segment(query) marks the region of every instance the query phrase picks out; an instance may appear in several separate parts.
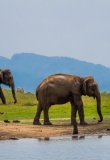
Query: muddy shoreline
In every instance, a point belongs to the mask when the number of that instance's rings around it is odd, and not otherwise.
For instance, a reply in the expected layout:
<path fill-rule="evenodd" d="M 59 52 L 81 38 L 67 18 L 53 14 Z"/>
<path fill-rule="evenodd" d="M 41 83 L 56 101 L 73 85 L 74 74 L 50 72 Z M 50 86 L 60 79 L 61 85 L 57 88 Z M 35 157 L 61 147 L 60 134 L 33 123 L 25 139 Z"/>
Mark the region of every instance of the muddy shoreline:
<path fill-rule="evenodd" d="M 63 136 L 68 135 L 72 136 L 73 131 L 73 127 L 72 125 L 62 124 L 58 125 L 44 126 L 45 125 L 36 126 L 31 124 L 13 123 L 8 123 L 0 122 L 0 140 L 4 140 L 11 139 L 15 140 L 23 138 L 35 138 L 50 137 Z M 79 134 L 77 135 L 110 135 L 110 121 L 105 121 L 101 123 L 92 123 L 86 126 L 84 126 L 78 125 L 78 130 Z"/>

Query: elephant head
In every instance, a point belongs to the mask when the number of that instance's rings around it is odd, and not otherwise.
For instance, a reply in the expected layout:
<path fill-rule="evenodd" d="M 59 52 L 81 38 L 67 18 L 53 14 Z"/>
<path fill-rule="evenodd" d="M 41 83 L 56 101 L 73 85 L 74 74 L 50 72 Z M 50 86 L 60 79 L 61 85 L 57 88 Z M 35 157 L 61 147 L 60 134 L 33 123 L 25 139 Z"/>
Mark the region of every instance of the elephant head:
<path fill-rule="evenodd" d="M 6 85 L 10 87 L 11 87 L 12 93 L 14 99 L 14 103 L 18 102 L 17 101 L 15 93 L 15 86 L 13 77 L 10 70 L 8 69 L 0 69 L 0 85 L 1 83 Z"/>
<path fill-rule="evenodd" d="M 83 95 L 88 95 L 88 96 L 96 98 L 97 104 L 97 111 L 100 118 L 99 122 L 103 121 L 103 117 L 101 111 L 101 98 L 98 86 L 97 82 L 95 81 L 93 77 L 89 76 L 90 77 L 85 77 L 83 80 Z"/>

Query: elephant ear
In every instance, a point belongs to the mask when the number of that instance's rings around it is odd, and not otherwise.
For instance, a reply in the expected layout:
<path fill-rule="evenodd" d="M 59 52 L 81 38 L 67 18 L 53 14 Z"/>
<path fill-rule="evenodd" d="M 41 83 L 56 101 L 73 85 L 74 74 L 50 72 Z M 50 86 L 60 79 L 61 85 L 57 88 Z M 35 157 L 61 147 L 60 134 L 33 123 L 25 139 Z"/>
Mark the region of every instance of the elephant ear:
<path fill-rule="evenodd" d="M 82 87 L 82 91 L 83 95 L 86 95 L 86 81 L 84 80 Z"/>
<path fill-rule="evenodd" d="M 88 94 L 86 92 L 86 90 L 88 82 L 93 81 L 94 81 L 94 78 L 90 76 L 88 77 L 86 77 L 83 82 L 82 91 L 83 89 L 83 95 L 84 95 Z"/>
<path fill-rule="evenodd" d="M 12 77 L 11 72 L 9 69 L 5 69 L 1 72 L 3 72 L 3 76 L 4 78 L 8 78 Z"/>

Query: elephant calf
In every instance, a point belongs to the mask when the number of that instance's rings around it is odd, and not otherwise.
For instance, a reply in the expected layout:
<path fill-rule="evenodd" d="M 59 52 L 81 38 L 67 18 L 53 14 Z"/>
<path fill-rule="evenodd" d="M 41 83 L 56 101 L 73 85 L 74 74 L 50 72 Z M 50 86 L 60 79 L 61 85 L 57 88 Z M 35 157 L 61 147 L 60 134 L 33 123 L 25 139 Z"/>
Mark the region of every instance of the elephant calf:
<path fill-rule="evenodd" d="M 43 80 L 39 85 L 36 90 L 36 97 L 38 101 L 38 106 L 37 110 L 33 123 L 35 125 L 39 125 L 41 124 L 40 121 L 39 121 L 42 110 L 44 111 L 44 125 L 51 125 L 51 123 L 49 120 L 49 118 L 48 111 L 51 105 L 59 104 L 63 104 L 69 102 L 70 102 L 71 106 L 71 122 L 74 126 L 74 133 L 78 133 L 77 125 L 76 120 L 76 113 L 78 109 L 78 112 L 80 120 L 80 124 L 87 124 L 84 119 L 84 117 L 83 104 L 81 96 L 84 95 L 92 96 L 92 97 L 96 98 L 97 102 L 97 111 L 99 115 L 100 119 L 99 121 L 100 123 L 103 119 L 103 117 L 101 111 L 101 99 L 100 94 L 97 83 L 96 82 L 93 77 L 90 76 L 86 77 L 80 77 L 75 75 L 63 74 L 55 74 L 53 75 L 52 75 Z"/>

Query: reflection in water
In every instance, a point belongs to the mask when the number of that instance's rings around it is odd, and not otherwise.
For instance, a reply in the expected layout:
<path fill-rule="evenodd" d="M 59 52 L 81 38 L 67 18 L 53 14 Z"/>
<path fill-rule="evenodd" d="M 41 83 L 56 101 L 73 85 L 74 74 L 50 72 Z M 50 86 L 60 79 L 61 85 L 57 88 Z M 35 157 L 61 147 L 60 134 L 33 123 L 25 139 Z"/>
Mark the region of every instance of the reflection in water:
<path fill-rule="evenodd" d="M 82 160 L 102 160 L 106 159 L 106 160 L 110 159 L 109 149 L 110 147 L 110 136 L 106 136 L 98 135 L 94 136 L 76 135 L 78 136 L 73 136 L 49 137 L 42 138 L 36 139 L 22 139 L 15 141 L 14 140 L 0 141 L 0 160 L 25 160 L 37 160 L 35 159 L 41 160 L 45 159 L 46 160 L 51 160 L 49 159 L 56 160 Z M 86 157 L 85 155 L 86 152 Z"/>
<path fill-rule="evenodd" d="M 72 138 L 72 140 L 81 140 L 85 138 L 85 135 L 77 136 L 79 135 L 73 135 Z"/>
<path fill-rule="evenodd" d="M 79 135 L 73 135 L 72 138 L 72 140 L 80 140 L 85 139 L 85 135 L 77 136 Z M 102 135 L 98 135 L 97 138 L 102 138 L 104 136 Z"/>
<path fill-rule="evenodd" d="M 79 135 L 81 136 L 76 135 L 72 135 L 72 140 L 80 140 L 85 139 L 85 135 Z M 38 138 L 38 141 L 47 141 L 52 140 L 48 137 L 43 137 L 45 138 Z M 97 135 L 97 138 L 102 138 L 103 135 Z M 65 137 L 61 138 L 64 139 L 65 139 Z M 66 136 L 66 138 L 67 138 L 67 137 Z"/>
<path fill-rule="evenodd" d="M 79 136 L 80 141 L 81 139 L 85 139 L 85 136 L 83 135 L 81 136 Z"/>
<path fill-rule="evenodd" d="M 77 135 L 73 135 L 75 136 L 72 136 L 72 140 L 78 140 L 78 136 Z"/>
<path fill-rule="evenodd" d="M 39 141 L 49 141 L 51 139 L 49 137 L 46 137 L 42 138 L 38 138 Z"/>
<path fill-rule="evenodd" d="M 98 138 L 102 138 L 103 135 L 98 135 Z"/>
<path fill-rule="evenodd" d="M 44 139 L 45 141 L 49 141 L 51 139 L 49 137 L 45 137 Z"/>

